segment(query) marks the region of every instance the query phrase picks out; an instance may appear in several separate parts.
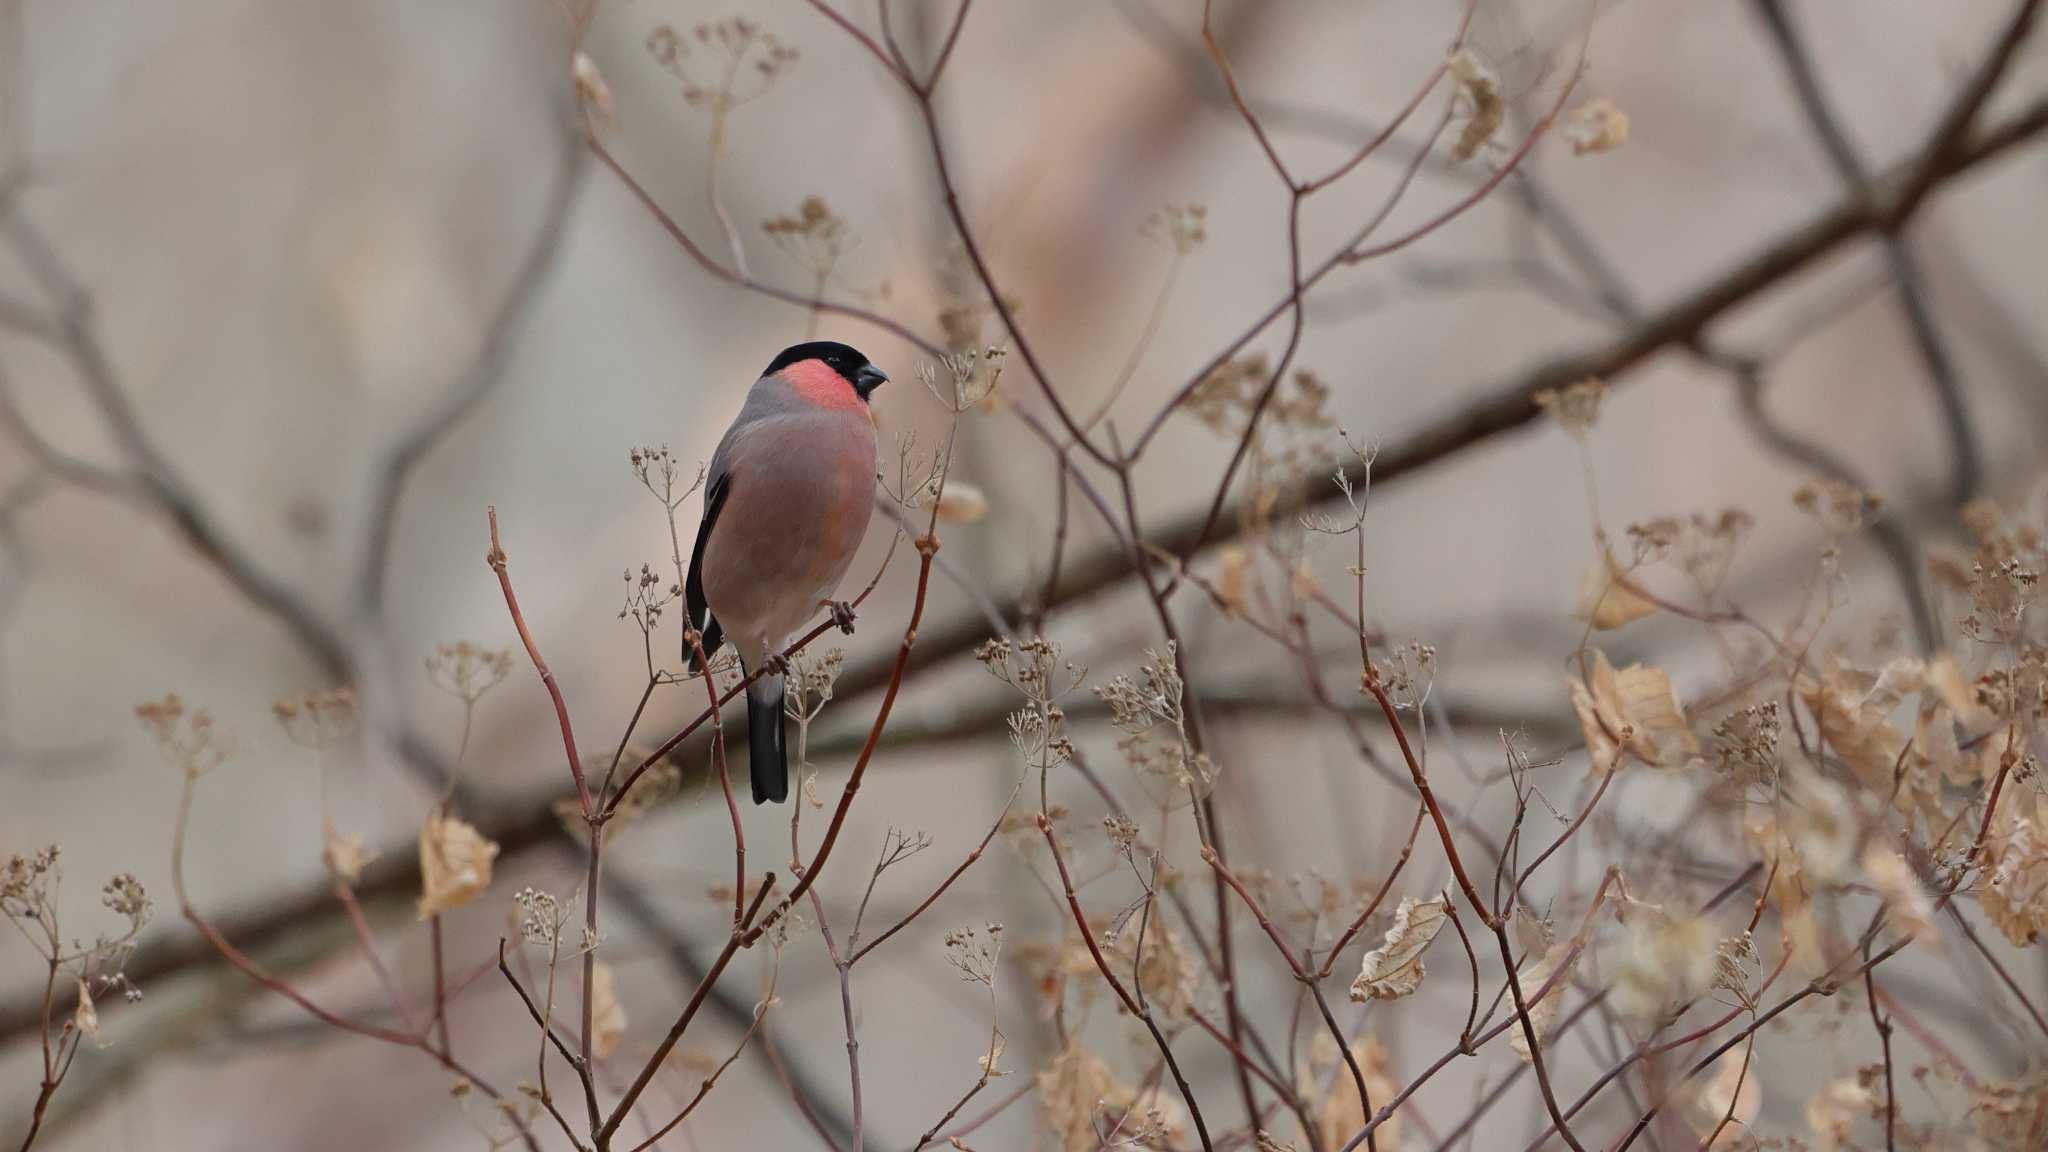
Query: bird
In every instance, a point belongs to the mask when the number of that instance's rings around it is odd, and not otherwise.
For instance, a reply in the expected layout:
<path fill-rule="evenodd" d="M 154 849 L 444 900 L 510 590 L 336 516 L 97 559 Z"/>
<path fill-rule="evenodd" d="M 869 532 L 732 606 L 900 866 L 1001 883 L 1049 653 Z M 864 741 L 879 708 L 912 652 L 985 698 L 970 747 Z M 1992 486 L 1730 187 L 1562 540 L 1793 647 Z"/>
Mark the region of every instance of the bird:
<path fill-rule="evenodd" d="M 822 606 L 843 630 L 853 631 L 852 607 L 832 598 L 865 535 L 876 497 L 876 430 L 869 404 L 871 393 L 889 378 L 863 354 L 842 342 L 814 341 L 791 345 L 775 357 L 751 387 L 738 415 L 719 443 L 707 469 L 703 511 L 686 580 L 687 612 L 705 662 L 729 639 L 747 676 L 747 716 L 753 802 L 784 802 L 789 791 L 784 710 L 787 642 Z"/>

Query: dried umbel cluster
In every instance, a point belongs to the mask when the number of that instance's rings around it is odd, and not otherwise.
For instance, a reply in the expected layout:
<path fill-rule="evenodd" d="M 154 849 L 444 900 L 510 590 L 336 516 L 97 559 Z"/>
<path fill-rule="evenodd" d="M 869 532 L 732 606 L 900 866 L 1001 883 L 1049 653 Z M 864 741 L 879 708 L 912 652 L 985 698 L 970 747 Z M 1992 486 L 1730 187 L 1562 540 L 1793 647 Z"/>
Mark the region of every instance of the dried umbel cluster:
<path fill-rule="evenodd" d="M 425 667 L 431 684 L 468 704 L 473 704 L 505 679 L 512 667 L 511 649 L 482 647 L 467 641 L 460 642 L 438 645 L 425 659 Z"/>
<path fill-rule="evenodd" d="M 1177 647 L 1169 642 L 1163 653 L 1149 650 L 1136 678 L 1123 673 L 1092 690 L 1109 710 L 1112 723 L 1121 734 L 1118 747 L 1126 762 L 1140 775 L 1164 786 L 1157 795 L 1195 799 L 1205 796 L 1216 781 L 1217 768 L 1207 754 L 1195 748 L 1189 738 L 1182 680 L 1176 665 Z"/>
<path fill-rule="evenodd" d="M 135 714 L 155 741 L 163 758 L 188 779 L 196 779 L 217 767 L 233 756 L 236 749 L 234 737 L 224 729 L 217 727 L 209 710 L 204 707 L 188 710 L 178 694 L 173 693 L 137 706 Z"/>
<path fill-rule="evenodd" d="M 845 664 L 845 651 L 835 645 L 819 656 L 800 654 L 790 660 L 790 670 L 785 676 L 785 708 L 791 718 L 807 722 L 816 718 L 833 696 L 834 685 Z"/>
<path fill-rule="evenodd" d="M 1228 360 L 1198 382 L 1182 404 L 1186 411 L 1218 435 L 1230 440 L 1247 439 L 1251 468 L 1246 472 L 1247 498 L 1241 504 L 1244 531 L 1254 536 L 1300 510 L 1289 497 L 1302 489 L 1304 478 L 1329 470 L 1336 458 L 1329 436 L 1336 423 L 1327 410 L 1330 388 L 1321 377 L 1309 369 L 1275 370 L 1263 354 L 1255 353 Z"/>
<path fill-rule="evenodd" d="M 304 747 L 317 750 L 332 747 L 345 741 L 355 733 L 358 721 L 356 697 L 352 689 L 346 686 L 279 698 L 272 703 L 272 715 L 290 740 Z"/>
<path fill-rule="evenodd" d="M 1149 215 L 1141 228 L 1141 235 L 1165 242 L 1177 256 L 1185 257 L 1198 249 L 1207 241 L 1207 210 L 1205 205 L 1198 203 L 1168 204 Z"/>
<path fill-rule="evenodd" d="M 1042 773 L 1073 758 L 1074 750 L 1065 728 L 1066 714 L 1060 703 L 1086 680 L 1087 671 L 1062 658 L 1058 646 L 1040 637 L 1015 643 L 1003 637 L 983 643 L 975 653 L 976 659 L 999 680 L 1015 689 L 1026 701 L 1026 706 L 1010 714 L 1008 723 L 1012 742 L 1027 763 Z"/>
<path fill-rule="evenodd" d="M 811 195 L 804 198 L 795 213 L 771 217 L 762 223 L 763 232 L 788 255 L 811 272 L 814 278 L 814 290 L 821 293 L 830 281 L 842 257 L 859 245 L 859 237 L 844 218 L 834 213 L 822 196 Z"/>
<path fill-rule="evenodd" d="M 723 112 L 761 97 L 796 65 L 800 52 L 747 17 L 733 17 L 715 22 L 701 22 L 686 32 L 661 23 L 647 36 L 646 47 L 653 59 L 682 82 L 681 94 L 686 103 Z"/>

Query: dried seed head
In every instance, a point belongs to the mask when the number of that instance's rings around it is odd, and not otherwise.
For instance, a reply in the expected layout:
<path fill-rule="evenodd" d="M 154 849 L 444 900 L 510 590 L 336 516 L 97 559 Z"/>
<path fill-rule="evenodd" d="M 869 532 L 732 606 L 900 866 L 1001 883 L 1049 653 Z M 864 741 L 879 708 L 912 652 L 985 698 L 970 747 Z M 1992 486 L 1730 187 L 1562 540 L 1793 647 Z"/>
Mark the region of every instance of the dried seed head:
<path fill-rule="evenodd" d="M 1589 378 L 1559 389 L 1547 389 L 1535 395 L 1535 403 L 1550 415 L 1569 434 L 1583 442 L 1597 422 L 1600 405 L 1605 389 L 1604 382 L 1596 378 Z"/>

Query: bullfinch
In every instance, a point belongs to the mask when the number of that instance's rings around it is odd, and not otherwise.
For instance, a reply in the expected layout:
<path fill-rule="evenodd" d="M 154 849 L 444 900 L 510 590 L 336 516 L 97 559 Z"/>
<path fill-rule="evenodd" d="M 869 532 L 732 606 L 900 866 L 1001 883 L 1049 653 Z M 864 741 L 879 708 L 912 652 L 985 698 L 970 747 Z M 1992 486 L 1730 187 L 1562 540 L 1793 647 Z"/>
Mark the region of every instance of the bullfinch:
<path fill-rule="evenodd" d="M 763 673 L 746 689 L 751 778 L 754 803 L 785 801 L 789 788 L 785 735 L 783 647 L 821 607 L 829 607 L 840 626 L 851 631 L 851 609 L 831 600 L 865 535 L 876 496 L 876 434 L 868 397 L 888 377 L 856 349 L 833 341 L 796 344 L 777 355 L 754 385 L 710 461 L 702 517 L 686 582 L 687 609 L 707 657 L 730 639 L 745 671 Z"/>

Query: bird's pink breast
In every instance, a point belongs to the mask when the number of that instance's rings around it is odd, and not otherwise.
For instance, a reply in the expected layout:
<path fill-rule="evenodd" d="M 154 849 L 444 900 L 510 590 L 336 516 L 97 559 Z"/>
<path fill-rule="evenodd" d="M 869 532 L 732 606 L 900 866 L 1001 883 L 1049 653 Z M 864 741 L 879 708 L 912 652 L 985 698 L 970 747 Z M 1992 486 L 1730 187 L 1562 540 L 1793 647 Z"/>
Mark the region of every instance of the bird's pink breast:
<path fill-rule="evenodd" d="M 854 411 L 863 409 L 867 406 L 855 391 L 851 383 L 823 361 L 814 359 L 802 361 L 785 367 L 779 372 L 805 402 L 825 409 Z"/>
<path fill-rule="evenodd" d="M 730 460 L 730 494 L 707 543 L 702 569 L 705 595 L 712 611 L 745 654 L 778 645 L 817 611 L 818 600 L 832 596 L 863 538 L 873 506 L 875 445 L 872 426 L 863 412 L 813 411 L 789 414 L 766 421 L 735 442 Z"/>

